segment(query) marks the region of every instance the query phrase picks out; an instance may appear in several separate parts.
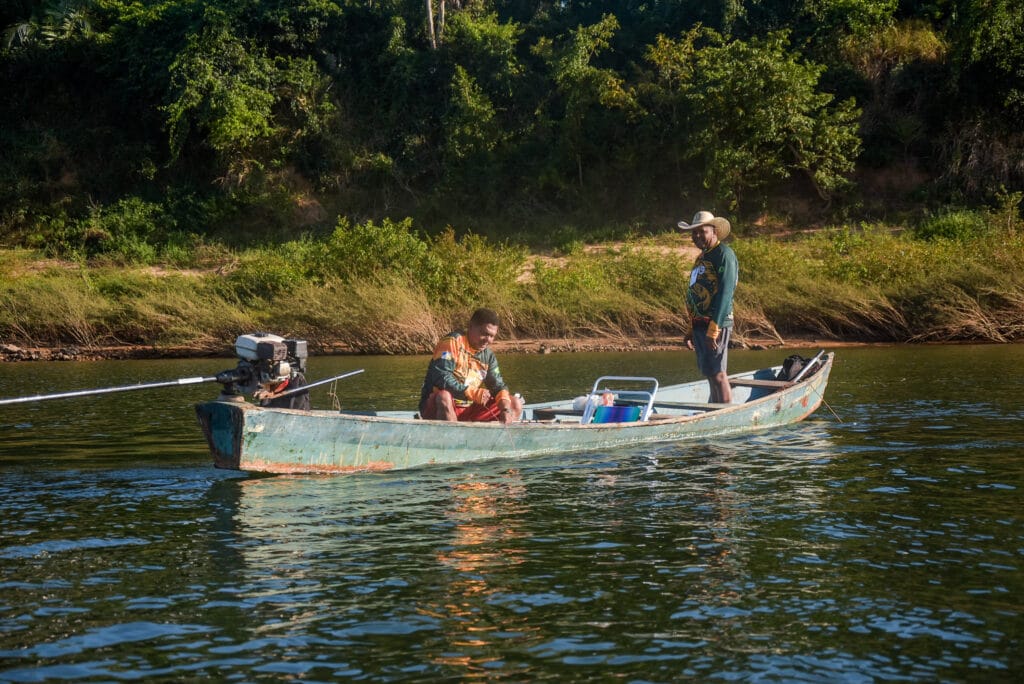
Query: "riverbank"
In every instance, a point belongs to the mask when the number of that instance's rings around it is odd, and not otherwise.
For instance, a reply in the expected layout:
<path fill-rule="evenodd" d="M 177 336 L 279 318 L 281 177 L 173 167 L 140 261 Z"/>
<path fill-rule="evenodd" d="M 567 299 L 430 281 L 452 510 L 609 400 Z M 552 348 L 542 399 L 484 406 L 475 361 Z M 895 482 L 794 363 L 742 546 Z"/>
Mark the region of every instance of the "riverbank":
<path fill-rule="evenodd" d="M 524 248 L 490 244 L 472 237 L 423 238 L 402 227 L 367 226 L 322 240 L 308 240 L 205 257 L 197 248 L 191 261 L 158 267 L 95 262 L 55 263 L 37 252 L 0 250 L 0 361 L 233 357 L 233 340 L 241 333 L 265 330 L 308 341 L 312 355 L 416 355 L 429 353 L 436 340 L 483 302 L 503 315 L 502 340 L 495 348 L 508 353 L 681 349 L 685 330 L 680 314 L 681 298 L 693 259 L 693 246 L 678 232 L 568 248 L 553 254 L 531 254 Z M 1010 229 L 998 240 L 973 241 L 970 249 L 953 239 L 927 239 L 886 226 L 831 229 L 788 239 L 751 235 L 732 242 L 742 269 L 735 300 L 737 347 L 835 346 L 835 340 L 904 343 L 1012 342 L 1024 340 L 1024 230 Z M 404 245 L 400 260 L 388 248 Z"/>
<path fill-rule="evenodd" d="M 83 347 L 72 345 L 57 347 L 24 347 L 3 343 L 0 347 L 0 362 L 131 360 L 193 358 L 234 358 L 234 350 L 228 343 L 221 349 L 200 349 L 184 346 L 124 345 Z M 535 354 L 630 351 L 634 352 L 657 351 L 684 351 L 685 347 L 682 338 L 643 338 L 629 339 L 603 337 L 575 339 L 556 338 L 497 340 L 491 346 L 497 354 Z M 827 340 L 811 338 L 790 338 L 781 343 L 777 340 L 746 339 L 734 344 L 733 348 L 758 350 L 774 349 L 840 348 L 876 345 L 880 343 L 849 340 Z M 351 356 L 369 355 L 340 344 L 310 349 L 312 356 Z M 420 353 L 429 354 L 426 349 Z"/>

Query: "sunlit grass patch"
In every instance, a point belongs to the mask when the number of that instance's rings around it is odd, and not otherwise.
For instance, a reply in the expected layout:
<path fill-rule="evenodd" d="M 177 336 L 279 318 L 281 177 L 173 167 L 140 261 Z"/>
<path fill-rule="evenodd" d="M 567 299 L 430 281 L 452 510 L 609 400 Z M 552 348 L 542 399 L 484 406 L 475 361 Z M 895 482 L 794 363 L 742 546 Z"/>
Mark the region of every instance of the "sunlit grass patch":
<path fill-rule="evenodd" d="M 118 265 L 105 258 L 62 262 L 28 250 L 0 250 L 0 334 L 5 342 L 33 346 L 132 344 L 187 346 L 204 351 L 227 348 L 236 335 L 260 329 L 309 340 L 315 349 L 346 347 L 364 353 L 427 353 L 440 335 L 464 325 L 473 309 L 483 305 L 497 310 L 502 320 L 502 338 L 611 338 L 630 344 L 641 338 L 681 338 L 685 328 L 683 306 L 692 260 L 692 245 L 676 232 L 592 245 L 574 242 L 556 254 L 531 255 L 526 248 L 450 229 L 434 236 L 421 235 L 408 220 L 355 225 L 341 221 L 330 236 L 307 237 L 236 250 L 200 240 L 180 240 L 170 261 L 146 265 Z M 1020 340 L 1024 335 L 1024 233 L 1015 214 L 1009 210 L 984 216 L 995 226 L 981 237 L 964 240 L 937 234 L 920 240 L 913 231 L 885 225 L 843 226 L 785 239 L 737 236 L 730 242 L 740 261 L 740 280 L 735 302 L 737 342 L 805 337 L 878 341 Z"/>
<path fill-rule="evenodd" d="M 323 348 L 340 344 L 355 352 L 396 354 L 419 353 L 430 349 L 435 341 L 448 330 L 446 322 L 432 308 L 423 292 L 403 278 L 390 277 L 386 274 L 379 279 L 348 282 L 334 279 L 321 286 L 309 284 L 297 288 L 277 298 L 271 307 L 263 310 L 261 320 L 265 327 L 306 339 L 315 347 Z"/>
<path fill-rule="evenodd" d="M 96 289 L 108 297 L 110 304 L 106 325 L 123 343 L 163 346 L 188 346 L 204 353 L 224 350 L 237 335 L 254 330 L 257 326 L 257 307 L 240 305 L 238 300 L 224 298 L 215 282 L 216 276 L 199 277 L 173 274 L 159 277 L 136 273 L 123 274 L 108 272 L 94 277 Z"/>
<path fill-rule="evenodd" d="M 66 344 L 86 346 L 109 343 L 115 339 L 113 333 L 103 323 L 113 310 L 109 301 L 96 295 L 90 283 L 76 273 L 61 273 L 54 275 L 38 274 L 5 281 L 0 287 L 0 335 L 5 341 L 26 346 L 54 346 Z"/>

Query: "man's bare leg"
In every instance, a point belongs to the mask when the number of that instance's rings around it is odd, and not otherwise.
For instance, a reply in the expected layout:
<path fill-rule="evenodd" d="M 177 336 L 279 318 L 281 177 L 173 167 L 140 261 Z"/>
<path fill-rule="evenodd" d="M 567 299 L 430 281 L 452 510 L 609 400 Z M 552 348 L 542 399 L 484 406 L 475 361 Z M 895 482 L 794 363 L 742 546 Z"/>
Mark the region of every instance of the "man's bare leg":
<path fill-rule="evenodd" d="M 723 371 L 716 374 L 708 378 L 710 390 L 710 403 L 731 403 L 732 399 L 731 386 L 728 379 L 727 373 Z"/>
<path fill-rule="evenodd" d="M 434 393 L 428 397 L 423 413 L 425 418 L 435 420 L 456 421 L 457 417 L 454 406 L 453 398 L 450 392 L 444 390 Z"/>

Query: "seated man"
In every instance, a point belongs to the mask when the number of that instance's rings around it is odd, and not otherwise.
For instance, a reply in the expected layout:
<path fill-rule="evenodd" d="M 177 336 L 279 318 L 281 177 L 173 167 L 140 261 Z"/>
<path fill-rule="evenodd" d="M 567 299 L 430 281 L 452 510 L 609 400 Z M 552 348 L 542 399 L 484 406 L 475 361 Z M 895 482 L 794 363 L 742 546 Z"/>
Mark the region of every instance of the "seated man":
<path fill-rule="evenodd" d="M 425 419 L 457 421 L 499 421 L 506 423 L 519 420 L 522 413 L 522 402 L 520 398 L 511 396 L 502 378 L 496 357 L 489 347 L 498 333 L 499 317 L 493 310 L 482 308 L 474 311 L 466 331 L 449 333 L 436 344 L 426 375 L 421 393 L 420 414 Z"/>

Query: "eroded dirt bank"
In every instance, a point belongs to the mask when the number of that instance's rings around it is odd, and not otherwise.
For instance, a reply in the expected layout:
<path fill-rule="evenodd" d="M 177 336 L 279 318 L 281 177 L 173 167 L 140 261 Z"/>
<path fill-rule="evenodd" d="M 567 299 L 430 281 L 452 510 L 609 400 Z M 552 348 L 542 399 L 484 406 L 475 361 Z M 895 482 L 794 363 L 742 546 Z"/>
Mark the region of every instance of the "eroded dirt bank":
<path fill-rule="evenodd" d="M 197 349 L 193 347 L 161 347 L 142 345 L 99 346 L 25 347 L 9 344 L 0 344 L 0 362 L 37 361 L 76 361 L 191 358 L 234 358 L 233 348 L 227 344 L 221 349 Z M 498 340 L 491 346 L 498 354 L 515 354 L 632 351 L 668 351 L 685 349 L 682 338 L 645 339 L 641 338 L 546 338 L 532 339 Z M 743 340 L 733 348 L 756 349 L 804 349 L 812 347 L 834 348 L 838 347 L 867 346 L 875 343 L 798 338 L 790 338 L 783 345 L 776 340 Z M 343 345 L 311 345 L 310 356 L 359 355 Z"/>

